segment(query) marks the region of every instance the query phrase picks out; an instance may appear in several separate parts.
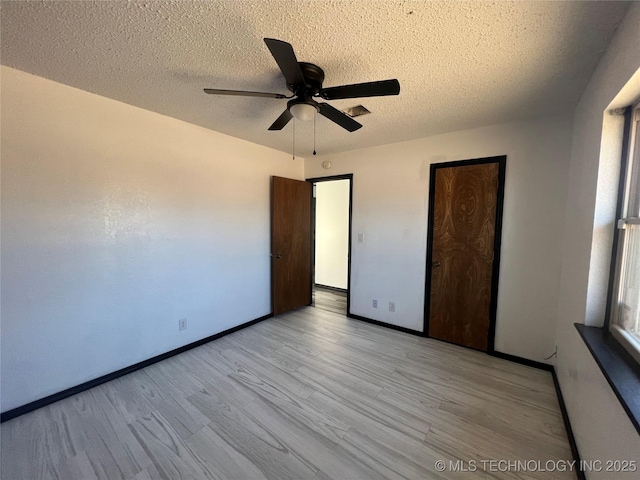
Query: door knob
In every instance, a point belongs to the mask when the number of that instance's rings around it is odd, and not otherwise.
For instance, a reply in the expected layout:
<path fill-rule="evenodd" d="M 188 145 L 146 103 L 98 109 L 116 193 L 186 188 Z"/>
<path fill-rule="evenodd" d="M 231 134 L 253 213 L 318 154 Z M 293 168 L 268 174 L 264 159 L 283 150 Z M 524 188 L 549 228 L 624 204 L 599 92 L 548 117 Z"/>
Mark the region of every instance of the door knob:
<path fill-rule="evenodd" d="M 439 262 L 433 262 L 432 265 L 432 267 L 438 267 L 442 264 Z"/>
<path fill-rule="evenodd" d="M 281 259 L 282 257 L 282 255 L 280 254 L 273 254 L 271 255 L 277 259 Z"/>

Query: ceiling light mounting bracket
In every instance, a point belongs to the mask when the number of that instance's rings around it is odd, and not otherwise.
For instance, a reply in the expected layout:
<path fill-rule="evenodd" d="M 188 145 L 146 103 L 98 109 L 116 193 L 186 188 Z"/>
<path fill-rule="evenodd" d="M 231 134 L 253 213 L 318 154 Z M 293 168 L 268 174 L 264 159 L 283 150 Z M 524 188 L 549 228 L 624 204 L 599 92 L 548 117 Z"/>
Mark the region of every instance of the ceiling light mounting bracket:
<path fill-rule="evenodd" d="M 325 76 L 323 69 L 314 64 L 306 62 L 297 62 L 304 78 L 304 84 L 295 85 L 287 84 L 287 88 L 293 93 L 298 96 L 317 96 L 322 88 L 322 86 Z"/>

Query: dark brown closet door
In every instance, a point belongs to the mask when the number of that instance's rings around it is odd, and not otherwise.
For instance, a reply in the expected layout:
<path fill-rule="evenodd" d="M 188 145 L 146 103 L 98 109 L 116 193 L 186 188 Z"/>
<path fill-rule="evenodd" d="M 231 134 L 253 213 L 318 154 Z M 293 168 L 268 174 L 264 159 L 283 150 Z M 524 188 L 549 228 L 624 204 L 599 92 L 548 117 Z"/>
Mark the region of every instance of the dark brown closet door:
<path fill-rule="evenodd" d="M 486 351 L 488 347 L 490 330 L 494 252 L 499 181 L 499 163 L 492 162 L 432 169 L 432 173 L 435 177 L 435 191 L 432 198 L 433 222 L 429 311 L 429 336 L 454 343 Z"/>

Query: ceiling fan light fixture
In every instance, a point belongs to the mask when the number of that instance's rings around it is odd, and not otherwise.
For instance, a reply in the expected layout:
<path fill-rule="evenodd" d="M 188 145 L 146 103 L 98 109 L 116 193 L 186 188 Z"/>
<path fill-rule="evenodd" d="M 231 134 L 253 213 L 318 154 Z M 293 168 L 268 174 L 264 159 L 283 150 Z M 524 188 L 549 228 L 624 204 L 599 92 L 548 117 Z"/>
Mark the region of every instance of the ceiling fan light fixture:
<path fill-rule="evenodd" d="M 313 119 L 317 110 L 315 106 L 310 103 L 296 103 L 290 106 L 289 109 L 290 112 L 296 120 L 304 121 L 308 121 Z"/>
<path fill-rule="evenodd" d="M 358 123 L 348 114 L 339 110 L 327 103 L 314 101 L 313 97 L 319 97 L 325 100 L 330 100 L 395 95 L 400 94 L 400 85 L 397 79 L 392 79 L 323 88 L 324 72 L 319 66 L 306 62 L 298 62 L 292 45 L 284 41 L 271 38 L 264 38 L 265 43 L 281 71 L 286 82 L 286 86 L 294 95 L 288 96 L 277 93 L 258 92 L 208 88 L 204 89 L 205 93 L 216 95 L 234 95 L 281 99 L 289 99 L 287 107 L 267 130 L 274 131 L 280 131 L 294 118 L 301 121 L 308 121 L 314 118 L 314 136 L 316 112 L 349 132 L 353 132 L 361 128 L 362 124 Z M 370 113 L 363 107 L 359 106 L 362 110 L 359 114 Z"/>

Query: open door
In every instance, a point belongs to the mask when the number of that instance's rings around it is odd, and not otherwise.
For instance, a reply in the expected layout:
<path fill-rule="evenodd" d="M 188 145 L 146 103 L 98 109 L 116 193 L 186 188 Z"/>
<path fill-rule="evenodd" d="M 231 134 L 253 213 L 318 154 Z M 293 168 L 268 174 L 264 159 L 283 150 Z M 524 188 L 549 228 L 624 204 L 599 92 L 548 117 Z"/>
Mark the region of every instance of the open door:
<path fill-rule="evenodd" d="M 425 330 L 429 336 L 457 344 L 489 352 L 493 351 L 496 313 L 504 179 L 506 156 L 431 165 L 429 245 L 427 253 L 427 283 L 425 319 L 427 323 Z"/>
<path fill-rule="evenodd" d="M 303 306 L 310 305 L 312 301 L 311 278 L 311 211 L 312 183 L 273 176 L 272 181 L 271 224 L 272 303 L 274 316 Z"/>

